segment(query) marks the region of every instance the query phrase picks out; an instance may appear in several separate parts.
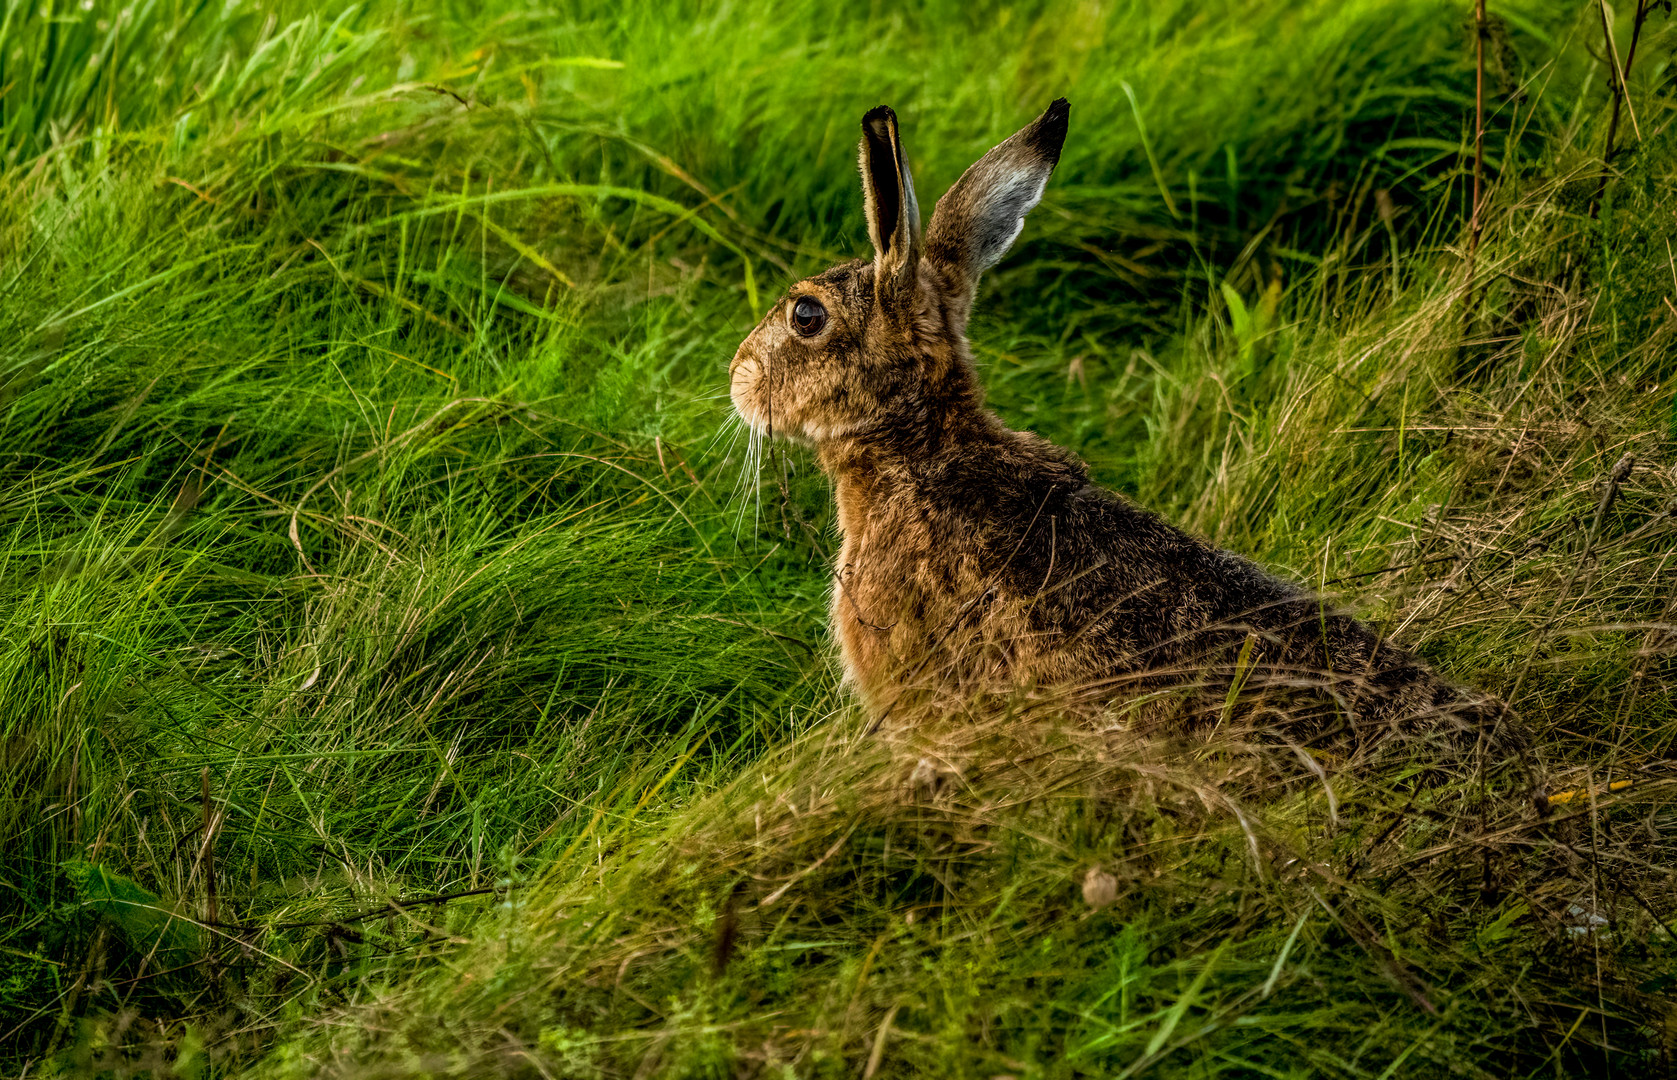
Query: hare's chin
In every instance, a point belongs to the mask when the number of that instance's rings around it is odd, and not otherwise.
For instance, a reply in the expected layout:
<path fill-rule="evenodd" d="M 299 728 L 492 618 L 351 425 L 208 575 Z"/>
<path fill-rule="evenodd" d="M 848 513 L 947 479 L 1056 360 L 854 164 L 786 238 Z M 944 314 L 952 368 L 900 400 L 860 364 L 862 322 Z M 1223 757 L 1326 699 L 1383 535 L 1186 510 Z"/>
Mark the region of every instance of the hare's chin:
<path fill-rule="evenodd" d="M 771 425 L 754 411 L 740 408 L 736 402 L 736 412 L 746 423 L 754 435 L 813 447 L 822 443 L 854 435 L 859 429 L 859 425 L 844 423 L 813 423 L 775 420 Z"/>
<path fill-rule="evenodd" d="M 851 436 L 859 430 L 859 425 L 852 423 L 805 423 L 795 437 L 811 444 L 817 444 Z"/>

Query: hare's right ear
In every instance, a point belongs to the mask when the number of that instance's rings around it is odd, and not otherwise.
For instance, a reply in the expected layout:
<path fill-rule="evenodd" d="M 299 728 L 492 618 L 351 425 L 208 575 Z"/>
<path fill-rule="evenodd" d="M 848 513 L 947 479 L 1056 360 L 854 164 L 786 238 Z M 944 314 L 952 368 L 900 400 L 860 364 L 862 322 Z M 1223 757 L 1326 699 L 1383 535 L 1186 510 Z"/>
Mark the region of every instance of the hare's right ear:
<path fill-rule="evenodd" d="M 911 300 L 917 283 L 921 248 L 921 223 L 911 175 L 902 147 L 895 112 L 885 105 L 870 110 L 863 118 L 860 151 L 860 167 L 869 235 L 875 249 L 875 287 L 880 300 L 888 307 L 898 307 Z"/>
<path fill-rule="evenodd" d="M 982 273 L 1000 260 L 1022 230 L 1024 216 L 1037 205 L 1059 157 L 1067 133 L 1070 104 L 1063 98 L 1055 100 L 1035 121 L 992 149 L 970 168 L 938 202 L 926 238 L 926 258 L 942 274 L 951 291 L 960 318 L 964 321 Z"/>

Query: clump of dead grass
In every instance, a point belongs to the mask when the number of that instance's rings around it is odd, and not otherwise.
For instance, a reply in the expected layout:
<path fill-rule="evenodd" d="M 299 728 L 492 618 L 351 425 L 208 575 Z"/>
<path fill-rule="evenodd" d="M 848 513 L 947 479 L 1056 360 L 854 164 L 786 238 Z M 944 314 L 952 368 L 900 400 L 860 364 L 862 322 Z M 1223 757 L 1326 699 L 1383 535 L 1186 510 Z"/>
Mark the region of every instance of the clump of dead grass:
<path fill-rule="evenodd" d="M 1335 766 L 1266 734 L 1275 709 L 1252 704 L 1165 732 L 1134 717 L 1070 723 L 1040 699 L 871 726 L 848 715 L 771 755 L 718 793 L 685 809 L 656 840 L 600 828 L 587 870 L 563 870 L 453 961 L 457 975 L 354 1012 L 356 1031 L 290 1066 L 358 1077 L 415 1069 L 447 1075 L 617 1075 L 709 1069 L 758 1076 L 775 1068 L 910 1071 L 933 1067 L 945 1051 L 999 1069 L 1065 1054 L 1114 1071 L 1142 1069 L 1177 1052 L 1280 1062 L 1311 1024 L 1288 1012 L 1329 983 L 1354 988 L 1376 1033 L 1394 1009 L 1433 1013 L 1443 1036 L 1410 1052 L 1440 1064 L 1483 1033 L 1473 1027 L 1522 992 L 1486 976 L 1511 948 L 1534 955 L 1594 930 L 1587 866 L 1562 857 L 1583 816 L 1537 813 L 1518 769 L 1475 774 L 1472 752 L 1457 755 L 1458 773 L 1441 775 L 1437 750 L 1410 739 L 1429 765 L 1405 771 L 1387 746 L 1381 771 Z M 1070 1017 L 1055 1044 L 1018 1044 L 1031 999 L 1080 1000 L 1100 1014 L 1104 979 L 1118 979 L 1132 1011 L 1098 1038 Z M 405 1015 L 432 1015 L 443 999 L 470 1021 L 438 1028 L 404 1022 Z M 1107 964 L 1134 965 L 1122 979 Z"/>

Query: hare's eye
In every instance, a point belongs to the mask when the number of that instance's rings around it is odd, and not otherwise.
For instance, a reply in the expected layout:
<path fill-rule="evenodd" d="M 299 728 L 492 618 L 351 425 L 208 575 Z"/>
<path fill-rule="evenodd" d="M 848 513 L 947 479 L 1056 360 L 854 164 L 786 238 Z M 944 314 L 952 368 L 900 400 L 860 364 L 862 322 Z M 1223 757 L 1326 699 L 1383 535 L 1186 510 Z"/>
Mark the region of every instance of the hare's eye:
<path fill-rule="evenodd" d="M 794 329 L 803 336 L 808 337 L 816 335 L 825 327 L 828 317 L 826 309 L 819 301 L 809 296 L 803 296 L 796 301 L 792 309 L 791 318 Z"/>

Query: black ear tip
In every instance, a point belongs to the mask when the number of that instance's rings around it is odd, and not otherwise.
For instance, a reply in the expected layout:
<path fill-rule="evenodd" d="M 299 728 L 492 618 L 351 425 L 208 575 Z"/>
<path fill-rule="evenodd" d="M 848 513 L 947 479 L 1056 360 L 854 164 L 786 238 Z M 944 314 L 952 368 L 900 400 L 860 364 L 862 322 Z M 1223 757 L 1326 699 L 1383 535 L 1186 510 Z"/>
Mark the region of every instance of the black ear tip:
<path fill-rule="evenodd" d="M 891 127 L 897 125 L 897 117 L 891 107 L 884 105 L 880 105 L 868 111 L 863 117 L 862 125 L 865 132 L 882 137 L 887 137 Z"/>
<path fill-rule="evenodd" d="M 1052 164 L 1057 164 L 1068 130 L 1070 104 L 1064 97 L 1055 99 L 1032 126 L 1030 141 Z"/>

